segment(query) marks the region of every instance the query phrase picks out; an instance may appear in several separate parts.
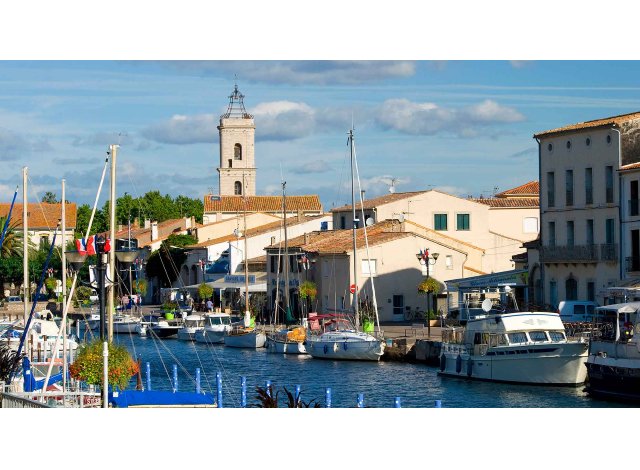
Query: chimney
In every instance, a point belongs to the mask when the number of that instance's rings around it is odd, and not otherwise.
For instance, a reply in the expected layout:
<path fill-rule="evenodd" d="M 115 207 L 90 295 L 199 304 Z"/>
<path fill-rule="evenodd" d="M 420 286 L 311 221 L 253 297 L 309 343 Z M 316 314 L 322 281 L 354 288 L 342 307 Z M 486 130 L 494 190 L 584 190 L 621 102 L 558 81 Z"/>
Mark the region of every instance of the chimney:
<path fill-rule="evenodd" d="M 151 233 L 151 241 L 154 241 L 158 239 L 158 223 L 155 221 L 150 223 Z"/>
<path fill-rule="evenodd" d="M 122 224 L 118 224 L 117 227 L 117 232 L 118 232 L 122 231 L 123 227 L 123 225 Z"/>
<path fill-rule="evenodd" d="M 144 227 L 145 229 L 149 229 L 151 225 L 151 224 L 149 219 L 145 219 L 144 222 Z"/>
<path fill-rule="evenodd" d="M 134 218 L 133 222 L 132 227 L 139 227 L 139 218 L 137 217 L 135 218 Z"/>
<path fill-rule="evenodd" d="M 192 218 L 190 217 L 185 217 L 185 228 L 188 229 L 192 228 Z"/>
<path fill-rule="evenodd" d="M 305 232 L 304 235 L 304 243 L 306 246 L 309 242 L 309 234 Z"/>

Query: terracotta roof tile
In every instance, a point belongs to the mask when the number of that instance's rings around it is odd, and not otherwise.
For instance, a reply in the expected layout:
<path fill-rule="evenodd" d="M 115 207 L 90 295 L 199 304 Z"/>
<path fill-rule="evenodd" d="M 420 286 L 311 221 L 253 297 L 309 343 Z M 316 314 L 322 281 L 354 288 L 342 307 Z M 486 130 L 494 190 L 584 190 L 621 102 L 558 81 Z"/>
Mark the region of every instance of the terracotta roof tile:
<path fill-rule="evenodd" d="M 634 163 L 622 166 L 618 169 L 621 171 L 632 170 L 636 169 L 640 169 L 640 162 L 636 162 L 638 163 Z"/>
<path fill-rule="evenodd" d="M 364 209 L 369 209 L 400 200 L 415 196 L 421 194 L 428 192 L 426 191 L 418 191 L 416 192 L 406 192 L 389 194 L 375 198 L 370 199 L 364 201 Z M 343 212 L 348 210 L 352 210 L 351 204 L 332 209 L 331 212 Z M 360 210 L 362 205 L 358 202 L 356 204 L 356 210 Z"/>
<path fill-rule="evenodd" d="M 353 250 L 353 245 L 352 230 L 332 230 L 330 231 L 315 231 L 302 236 L 296 237 L 288 242 L 289 248 L 299 248 L 305 251 L 323 254 L 345 254 Z M 374 246 L 394 240 L 410 236 L 416 236 L 411 232 L 391 232 L 391 224 L 383 223 L 379 223 L 367 228 L 367 236 L 369 246 Z M 356 239 L 357 247 L 364 248 L 364 228 L 357 229 Z M 276 249 L 279 245 L 273 245 L 266 248 Z"/>
<path fill-rule="evenodd" d="M 216 196 L 209 194 L 204 196 L 204 213 L 229 212 L 282 212 L 282 196 L 250 196 L 246 197 L 246 206 L 245 199 L 241 196 Z M 318 195 L 305 195 L 301 196 L 286 196 L 287 212 L 295 212 L 299 211 L 306 212 L 322 212 L 322 206 Z"/>
<path fill-rule="evenodd" d="M 539 197 L 540 190 L 538 181 L 531 181 L 520 186 L 495 194 L 495 198 L 516 197 Z"/>
<path fill-rule="evenodd" d="M 27 211 L 28 217 L 28 229 L 54 230 L 58 222 L 61 218 L 62 206 L 60 203 L 55 204 L 43 203 L 28 203 Z M 77 205 L 74 203 L 68 203 L 66 209 L 66 219 L 65 224 L 67 229 L 75 229 L 77 220 Z M 11 220 L 16 223 L 18 227 L 22 227 L 22 223 L 23 203 L 16 203 L 13 208 Z M 0 203 L 0 216 L 6 217 L 9 211 L 10 203 Z"/>
<path fill-rule="evenodd" d="M 470 200 L 487 205 L 494 208 L 535 208 L 539 207 L 539 198 L 527 198 L 523 197 L 513 198 L 509 197 L 507 198 L 475 198 Z"/>
<path fill-rule="evenodd" d="M 534 138 L 555 134 L 569 132 L 576 130 L 578 130 L 598 127 L 617 126 L 629 121 L 640 119 L 640 112 L 632 113 L 614 116 L 590 121 L 582 122 L 534 134 Z"/>
<path fill-rule="evenodd" d="M 425 231 L 429 234 L 460 244 L 468 246 L 474 249 L 482 251 L 484 254 L 485 250 L 482 248 L 472 244 L 450 236 L 443 233 L 439 231 L 429 228 L 417 223 L 410 220 L 405 220 L 405 225 L 413 225 Z"/>

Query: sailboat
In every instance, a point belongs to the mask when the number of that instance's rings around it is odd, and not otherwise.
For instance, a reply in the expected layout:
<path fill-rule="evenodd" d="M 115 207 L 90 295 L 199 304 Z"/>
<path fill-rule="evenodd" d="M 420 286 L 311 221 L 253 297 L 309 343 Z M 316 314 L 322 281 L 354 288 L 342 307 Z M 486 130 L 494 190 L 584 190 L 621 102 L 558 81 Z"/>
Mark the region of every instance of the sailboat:
<path fill-rule="evenodd" d="M 306 335 L 306 329 L 300 325 L 296 325 L 273 333 L 267 336 L 266 347 L 268 352 L 284 354 L 307 354 L 305 345 Z M 283 270 L 285 275 L 284 292 L 285 303 L 284 301 L 286 320 L 290 321 L 291 312 L 289 292 L 289 282 L 288 278 L 289 270 L 289 260 L 287 231 L 286 212 L 286 194 L 285 192 L 286 182 L 282 181 L 283 193 L 283 205 L 284 237 L 285 247 L 283 260 L 284 264 Z M 276 297 L 276 310 L 278 303 Z"/>
<path fill-rule="evenodd" d="M 244 256 L 245 284 L 244 288 L 245 302 L 245 312 L 243 324 L 238 325 L 234 325 L 232 329 L 225 332 L 224 340 L 225 346 L 240 348 L 250 348 L 255 349 L 264 347 L 266 342 L 266 334 L 257 330 L 251 319 L 249 298 L 248 277 L 247 233 L 246 212 L 246 199 L 245 199 L 244 222 Z M 243 188 L 246 187 L 243 174 Z"/>
<path fill-rule="evenodd" d="M 354 177 L 355 160 L 354 155 L 354 141 L 353 130 L 349 130 L 349 136 L 351 163 L 351 173 L 353 224 L 353 278 L 355 287 L 353 304 L 355 324 L 351 322 L 347 315 L 332 314 L 309 316 L 309 327 L 306 342 L 307 351 L 313 358 L 332 359 L 378 361 L 384 353 L 385 344 L 383 340 L 360 330 L 359 319 L 359 306 L 357 286 L 357 266 L 356 223 Z M 378 317 L 376 313 L 376 322 Z"/>

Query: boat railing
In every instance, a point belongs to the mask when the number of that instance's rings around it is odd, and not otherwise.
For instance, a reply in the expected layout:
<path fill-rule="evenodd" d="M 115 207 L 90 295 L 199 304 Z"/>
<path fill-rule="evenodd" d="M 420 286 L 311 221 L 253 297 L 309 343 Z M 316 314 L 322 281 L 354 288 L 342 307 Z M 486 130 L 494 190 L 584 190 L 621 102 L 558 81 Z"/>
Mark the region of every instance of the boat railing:
<path fill-rule="evenodd" d="M 442 342 L 453 343 L 458 344 L 462 344 L 464 339 L 464 328 L 446 328 L 441 331 L 442 338 Z"/>
<path fill-rule="evenodd" d="M 31 392 L 25 392 L 17 391 L 13 385 L 0 382 L 0 408 L 54 408 L 58 407 L 73 408 L 92 408 L 101 407 L 102 401 L 100 392 L 82 391 L 71 392 L 53 391 L 49 391 L 42 393 L 41 391 Z"/>

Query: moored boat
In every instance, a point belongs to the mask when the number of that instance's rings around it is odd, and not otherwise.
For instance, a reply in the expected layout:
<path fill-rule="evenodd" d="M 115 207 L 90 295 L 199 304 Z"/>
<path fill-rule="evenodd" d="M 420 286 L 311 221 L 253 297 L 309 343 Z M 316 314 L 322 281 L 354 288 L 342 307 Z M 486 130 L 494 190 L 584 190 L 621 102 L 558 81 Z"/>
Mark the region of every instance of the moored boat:
<path fill-rule="evenodd" d="M 230 330 L 225 333 L 224 340 L 225 346 L 240 348 L 250 348 L 255 349 L 264 347 L 266 342 L 266 336 L 264 332 L 259 331 L 254 327 L 235 326 Z"/>
<path fill-rule="evenodd" d="M 113 316 L 113 333 L 137 333 L 137 327 L 140 321 L 139 319 L 130 315 L 124 314 L 118 314 Z"/>
<path fill-rule="evenodd" d="M 306 347 L 305 348 L 306 333 L 305 328 L 301 326 L 297 326 L 287 329 L 281 330 L 273 334 L 268 335 L 267 337 L 265 346 L 269 352 L 284 354 L 307 354 Z"/>
<path fill-rule="evenodd" d="M 187 316 L 184 320 L 183 326 L 178 330 L 177 335 L 178 340 L 195 341 L 195 334 L 199 331 L 203 329 L 205 324 L 205 318 L 201 315 L 196 314 L 192 314 Z"/>
<path fill-rule="evenodd" d="M 224 341 L 225 333 L 231 330 L 231 316 L 227 313 L 216 313 L 205 315 L 204 326 L 202 329 L 197 330 L 194 336 L 197 342 L 208 343 L 223 343 Z"/>
<path fill-rule="evenodd" d="M 327 314 L 314 316 L 309 322 L 310 327 L 305 344 L 308 353 L 315 358 L 342 360 L 355 360 L 378 361 L 384 353 L 384 343 L 377 338 L 367 333 L 357 330 L 346 316 L 337 314 Z"/>

